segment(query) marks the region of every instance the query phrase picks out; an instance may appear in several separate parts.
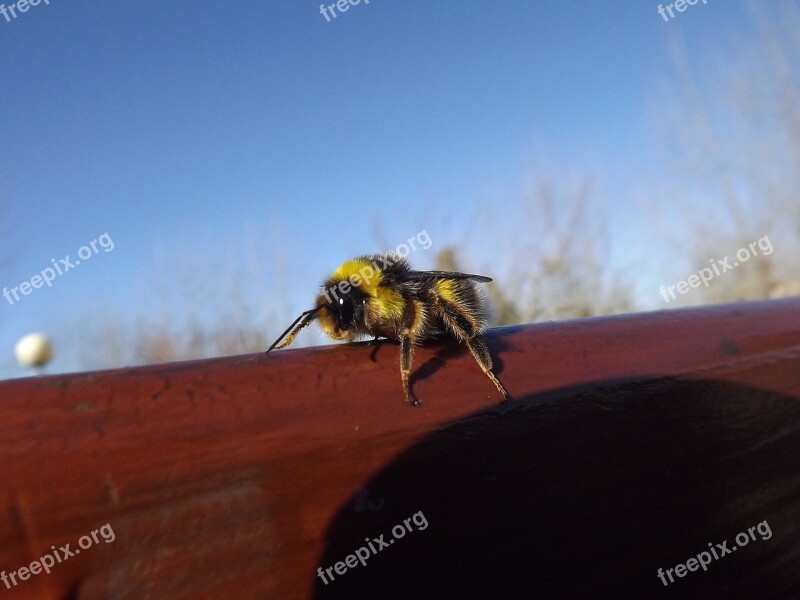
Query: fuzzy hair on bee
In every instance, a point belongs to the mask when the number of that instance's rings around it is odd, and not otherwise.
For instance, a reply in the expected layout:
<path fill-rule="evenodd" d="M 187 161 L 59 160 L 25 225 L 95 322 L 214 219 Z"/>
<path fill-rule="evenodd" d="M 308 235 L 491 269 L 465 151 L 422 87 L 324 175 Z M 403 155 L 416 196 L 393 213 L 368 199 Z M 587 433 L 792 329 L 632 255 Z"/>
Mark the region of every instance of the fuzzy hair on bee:
<path fill-rule="evenodd" d="M 488 304 L 485 294 L 478 284 L 492 281 L 490 277 L 454 272 L 412 270 L 405 258 L 393 253 L 362 256 L 345 262 L 323 283 L 315 301 L 315 307 L 302 313 L 266 352 L 289 346 L 303 328 L 316 319 L 324 333 L 333 339 L 351 342 L 367 337 L 382 337 L 398 341 L 400 345 L 400 375 L 406 402 L 418 407 L 419 402 L 410 389 L 409 380 L 415 347 L 434 337 L 449 336 L 466 345 L 480 367 L 506 400 L 511 398 L 492 370 L 493 362 L 482 336 L 488 320 Z"/>

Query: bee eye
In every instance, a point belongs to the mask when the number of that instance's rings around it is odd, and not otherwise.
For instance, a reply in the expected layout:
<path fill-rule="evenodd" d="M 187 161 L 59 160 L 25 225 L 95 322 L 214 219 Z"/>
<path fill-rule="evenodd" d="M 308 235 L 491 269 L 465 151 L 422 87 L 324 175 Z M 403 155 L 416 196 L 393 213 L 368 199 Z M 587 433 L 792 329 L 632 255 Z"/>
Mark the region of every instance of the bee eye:
<path fill-rule="evenodd" d="M 353 320 L 354 312 L 353 301 L 351 297 L 347 296 L 338 298 L 338 303 L 339 323 L 341 328 L 348 329 Z"/>

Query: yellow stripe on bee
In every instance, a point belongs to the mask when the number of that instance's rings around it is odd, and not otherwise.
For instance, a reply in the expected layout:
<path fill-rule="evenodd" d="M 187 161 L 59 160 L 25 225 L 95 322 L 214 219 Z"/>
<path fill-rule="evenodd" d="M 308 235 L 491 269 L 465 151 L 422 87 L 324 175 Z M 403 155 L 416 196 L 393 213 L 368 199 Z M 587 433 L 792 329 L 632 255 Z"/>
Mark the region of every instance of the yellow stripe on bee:
<path fill-rule="evenodd" d="M 377 306 L 379 312 L 383 317 L 396 320 L 402 320 L 405 307 L 405 301 L 399 293 L 386 287 L 380 287 L 374 302 Z"/>
<path fill-rule="evenodd" d="M 348 281 L 353 285 L 360 288 L 364 293 L 375 298 L 378 293 L 378 287 L 382 279 L 382 274 L 373 264 L 368 261 L 360 259 L 354 259 L 345 262 L 333 273 L 332 280 L 337 281 Z"/>
<path fill-rule="evenodd" d="M 444 279 L 436 281 L 435 288 L 437 294 L 444 299 L 451 302 L 456 302 L 455 283 L 452 279 Z"/>
<path fill-rule="evenodd" d="M 405 303 L 402 297 L 398 292 L 380 285 L 383 279 L 381 271 L 371 262 L 361 259 L 352 259 L 341 264 L 330 278 L 334 281 L 348 281 L 373 299 L 372 304 L 376 307 L 379 314 L 385 318 L 396 319 L 402 319 Z"/>

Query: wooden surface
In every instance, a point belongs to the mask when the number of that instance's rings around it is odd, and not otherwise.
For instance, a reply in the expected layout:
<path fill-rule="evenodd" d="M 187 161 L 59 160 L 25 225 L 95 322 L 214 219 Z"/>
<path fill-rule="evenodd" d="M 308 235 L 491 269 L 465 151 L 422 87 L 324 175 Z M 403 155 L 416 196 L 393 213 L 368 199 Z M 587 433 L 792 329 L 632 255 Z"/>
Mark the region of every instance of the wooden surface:
<path fill-rule="evenodd" d="M 800 597 L 800 298 L 497 329 L 487 335 L 498 375 L 516 400 L 500 407 L 496 390 L 462 347 L 440 343 L 417 351 L 411 385 L 424 406 L 416 409 L 403 404 L 396 344 L 342 345 L 101 372 L 0 382 L 0 570 L 15 571 L 51 550 L 109 524 L 116 538 L 96 545 L 9 590 L 0 582 L 0 598 L 94 599 L 299 598 Z M 668 569 L 766 519 L 772 533 L 664 587 L 656 569 Z M 315 573 L 347 556 L 416 513 L 423 513 L 428 528 L 413 531 L 326 585 Z"/>

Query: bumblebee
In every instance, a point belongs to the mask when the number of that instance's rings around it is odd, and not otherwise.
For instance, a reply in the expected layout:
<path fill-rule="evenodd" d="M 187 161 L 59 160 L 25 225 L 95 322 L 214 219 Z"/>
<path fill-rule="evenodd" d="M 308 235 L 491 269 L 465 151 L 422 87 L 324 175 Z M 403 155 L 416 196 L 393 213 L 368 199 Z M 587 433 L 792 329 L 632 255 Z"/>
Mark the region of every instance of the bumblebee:
<path fill-rule="evenodd" d="M 486 327 L 487 315 L 487 301 L 477 284 L 493 281 L 490 277 L 454 272 L 412 270 L 405 259 L 393 253 L 364 256 L 345 262 L 323 283 L 315 301 L 315 307 L 302 313 L 271 346 L 266 353 L 289 346 L 301 330 L 317 319 L 323 331 L 331 338 L 351 342 L 365 337 L 386 338 L 400 342 L 400 371 L 405 400 L 414 407 L 420 404 L 408 386 L 415 347 L 432 338 L 448 336 L 466 344 L 478 364 L 506 400 L 511 397 L 492 371 L 493 363 L 487 347 L 481 336 Z"/>

